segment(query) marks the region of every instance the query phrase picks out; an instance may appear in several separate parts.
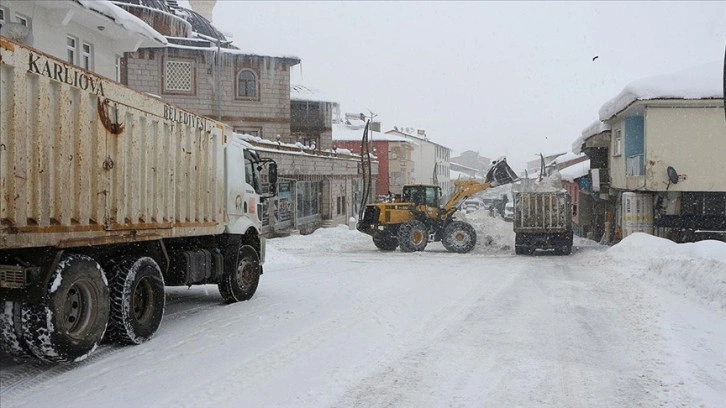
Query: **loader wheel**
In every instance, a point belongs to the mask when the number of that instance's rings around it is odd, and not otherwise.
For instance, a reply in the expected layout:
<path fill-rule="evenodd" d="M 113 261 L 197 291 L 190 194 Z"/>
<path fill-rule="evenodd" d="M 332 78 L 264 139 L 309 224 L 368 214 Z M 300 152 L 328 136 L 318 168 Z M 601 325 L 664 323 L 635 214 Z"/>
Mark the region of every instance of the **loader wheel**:
<path fill-rule="evenodd" d="M 476 244 L 477 237 L 476 232 L 470 224 L 460 221 L 454 221 L 444 229 L 442 243 L 447 250 L 451 252 L 462 253 L 467 253 L 471 251 Z"/>
<path fill-rule="evenodd" d="M 56 266 L 48 284 L 47 301 L 36 305 L 23 305 L 22 315 L 23 331 L 25 341 L 33 355 L 45 361 L 56 362 L 80 361 L 93 351 L 101 341 L 106 330 L 109 316 L 109 291 L 104 272 L 98 263 L 88 256 L 77 254 L 68 254 L 63 256 Z"/>
<path fill-rule="evenodd" d="M 423 251 L 428 243 L 428 232 L 425 225 L 421 221 L 413 220 L 405 223 L 400 226 L 397 234 L 400 247 L 403 252 Z"/>
<path fill-rule="evenodd" d="M 253 296 L 257 289 L 262 268 L 259 261 L 259 257 L 256 251 L 252 246 L 246 245 L 240 247 L 237 257 L 237 263 L 231 268 L 225 268 L 225 272 L 218 284 L 219 291 L 226 303 L 233 303 L 248 300 Z"/>
<path fill-rule="evenodd" d="M 162 320 L 165 306 L 164 281 L 160 268 L 151 257 L 125 257 L 113 265 L 109 285 L 111 303 L 109 328 L 107 337 L 114 342 L 125 344 L 140 344 L 150 339 L 157 330 Z"/>
<path fill-rule="evenodd" d="M 391 251 L 395 250 L 398 246 L 398 241 L 396 237 L 388 234 L 378 233 L 373 236 L 373 241 L 376 247 L 381 250 L 386 251 Z"/>

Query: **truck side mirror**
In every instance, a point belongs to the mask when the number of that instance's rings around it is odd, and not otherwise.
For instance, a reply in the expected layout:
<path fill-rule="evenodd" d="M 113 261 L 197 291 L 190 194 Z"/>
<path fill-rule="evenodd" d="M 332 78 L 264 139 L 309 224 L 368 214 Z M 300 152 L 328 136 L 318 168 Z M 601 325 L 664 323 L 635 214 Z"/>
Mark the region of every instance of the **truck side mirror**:
<path fill-rule="evenodd" d="M 278 175 L 277 170 L 278 170 L 276 162 L 272 162 L 268 165 L 270 190 L 275 196 L 277 192 L 277 183 Z"/>

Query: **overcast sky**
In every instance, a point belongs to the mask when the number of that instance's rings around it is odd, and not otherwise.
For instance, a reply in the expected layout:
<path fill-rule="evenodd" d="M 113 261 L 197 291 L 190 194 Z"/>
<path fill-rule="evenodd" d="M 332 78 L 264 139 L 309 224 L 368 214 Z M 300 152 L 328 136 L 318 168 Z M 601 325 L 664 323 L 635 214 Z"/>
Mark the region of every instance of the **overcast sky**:
<path fill-rule="evenodd" d="M 268 2 L 219 0 L 214 11 L 214 25 L 233 37 L 236 45 L 243 50 L 267 55 L 299 57 L 303 62 L 292 69 L 292 83 L 313 87 L 340 104 L 343 112 L 376 112 L 385 131 L 395 126 L 425 129 L 430 139 L 452 149 L 453 156 L 470 149 L 492 159 L 504 154 L 517 171 L 538 153 L 570 152 L 572 143 L 597 117 L 599 108 L 631 82 L 641 78 L 668 73 L 715 60 L 723 61 L 726 44 L 726 2 L 421 2 L 415 1 L 377 2 Z"/>

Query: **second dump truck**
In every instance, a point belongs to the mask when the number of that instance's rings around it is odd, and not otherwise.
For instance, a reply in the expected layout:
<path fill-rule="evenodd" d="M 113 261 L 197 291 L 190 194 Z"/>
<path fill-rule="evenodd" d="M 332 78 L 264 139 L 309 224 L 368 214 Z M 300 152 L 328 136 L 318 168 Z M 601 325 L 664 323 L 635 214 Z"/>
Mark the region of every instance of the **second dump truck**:
<path fill-rule="evenodd" d="M 557 254 L 566 255 L 571 253 L 573 241 L 572 214 L 569 194 L 564 190 L 539 192 L 513 192 L 514 204 L 513 229 L 515 233 L 515 254 L 532 254 L 538 249 L 553 249 Z"/>

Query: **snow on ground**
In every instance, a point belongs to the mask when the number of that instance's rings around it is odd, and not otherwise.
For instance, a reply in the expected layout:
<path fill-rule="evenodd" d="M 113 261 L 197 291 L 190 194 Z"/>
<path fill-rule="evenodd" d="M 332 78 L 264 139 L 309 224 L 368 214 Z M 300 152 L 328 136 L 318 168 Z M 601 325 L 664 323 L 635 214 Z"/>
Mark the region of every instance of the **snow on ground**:
<path fill-rule="evenodd" d="M 374 407 L 689 407 L 722 408 L 726 399 L 726 314 L 723 291 L 726 274 L 726 243 L 710 241 L 680 245 L 642 234 L 633 234 L 611 248 L 577 237 L 572 256 L 554 256 L 550 253 L 514 256 L 512 224 L 481 210 L 465 215 L 479 234 L 478 244 L 470 254 L 450 254 L 438 243 L 431 243 L 423 252 L 410 253 L 377 251 L 370 237 L 344 225 L 304 235 L 268 239 L 265 269 L 257 294 L 250 301 L 224 306 L 214 285 L 167 289 L 167 308 L 161 328 L 151 341 L 138 346 L 103 345 L 84 362 L 67 365 L 50 365 L 35 361 L 13 361 L 0 355 L 0 407 L 82 407 Z"/>
<path fill-rule="evenodd" d="M 715 310 L 726 311 L 726 243 L 711 240 L 689 243 L 678 244 L 666 239 L 656 237 L 643 233 L 633 233 L 607 251 L 610 261 L 626 267 L 631 276 L 639 278 L 653 285 L 664 288 L 673 293 L 701 303 Z"/>

